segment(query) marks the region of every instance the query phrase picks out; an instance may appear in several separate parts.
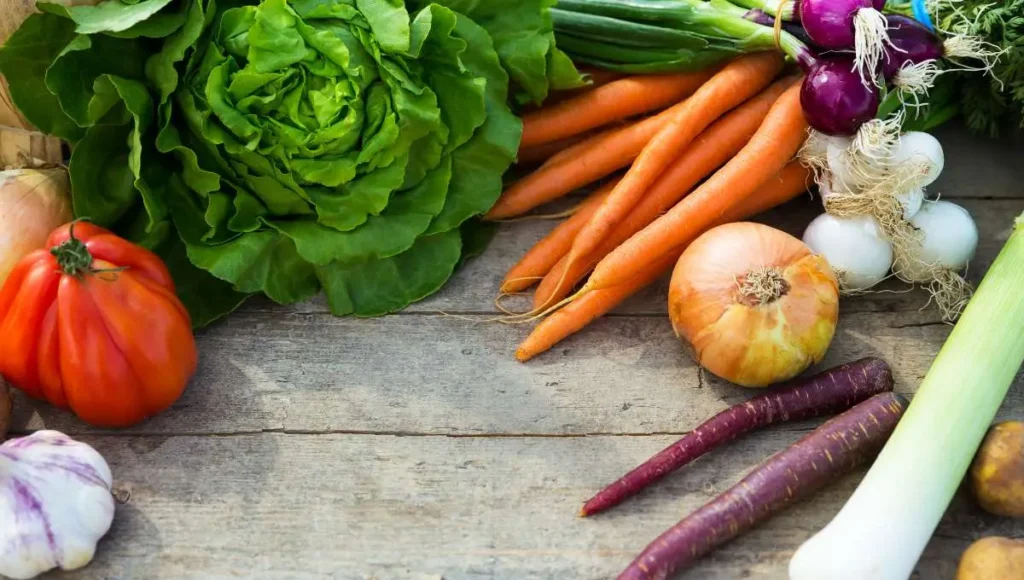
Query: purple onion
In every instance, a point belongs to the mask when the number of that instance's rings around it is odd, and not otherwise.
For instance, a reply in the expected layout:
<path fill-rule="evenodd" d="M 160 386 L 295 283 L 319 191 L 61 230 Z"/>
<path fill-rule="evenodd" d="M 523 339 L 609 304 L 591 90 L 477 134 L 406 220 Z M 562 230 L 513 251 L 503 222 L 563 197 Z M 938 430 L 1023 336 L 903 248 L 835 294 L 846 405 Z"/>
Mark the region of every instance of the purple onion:
<path fill-rule="evenodd" d="M 891 80 L 905 66 L 941 59 L 944 55 L 944 49 L 942 40 L 922 24 L 912 18 L 901 15 L 888 14 L 886 18 L 889 26 L 889 38 L 891 45 L 887 46 L 881 64 L 882 72 L 886 80 Z"/>
<path fill-rule="evenodd" d="M 794 2 L 793 11 L 793 21 L 799 22 L 801 19 L 801 8 L 802 0 L 798 0 Z M 872 0 L 872 7 L 878 11 L 882 11 L 887 3 L 887 0 Z"/>
<path fill-rule="evenodd" d="M 862 125 L 875 117 L 879 108 L 880 97 L 877 86 L 863 83 L 854 66 L 854 59 L 850 56 L 841 55 L 820 58 L 805 68 L 806 76 L 801 88 L 801 105 L 809 125 L 818 131 L 830 135 L 854 135 Z"/>
<path fill-rule="evenodd" d="M 880 3 L 884 6 L 884 0 L 798 0 L 800 20 L 806 32 L 816 45 L 830 49 L 841 49 L 852 48 L 855 44 L 855 16 L 860 9 L 874 9 L 876 5 Z"/>

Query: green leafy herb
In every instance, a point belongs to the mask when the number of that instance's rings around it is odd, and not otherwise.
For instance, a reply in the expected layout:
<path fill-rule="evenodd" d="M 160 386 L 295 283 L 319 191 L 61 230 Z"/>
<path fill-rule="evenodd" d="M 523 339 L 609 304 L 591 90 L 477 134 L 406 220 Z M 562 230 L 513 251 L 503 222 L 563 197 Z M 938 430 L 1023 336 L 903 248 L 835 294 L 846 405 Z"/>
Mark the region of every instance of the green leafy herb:
<path fill-rule="evenodd" d="M 959 112 L 972 130 L 993 137 L 1010 134 L 1024 127 L 1024 0 L 1007 0 L 1001 3 L 989 0 L 933 0 L 928 3 L 936 27 L 944 38 L 956 35 L 973 37 L 990 44 L 993 48 L 1002 52 L 991 72 L 973 71 L 980 63 L 964 62 L 970 70 L 956 71 L 942 76 L 954 89 L 950 91 L 936 87 L 929 96 L 927 109 L 922 116 L 924 126 L 936 126 Z M 910 2 L 888 2 L 887 10 L 911 15 Z"/>
<path fill-rule="evenodd" d="M 990 74 L 964 73 L 958 74 L 961 109 L 970 128 L 994 137 L 1012 132 L 1016 128 L 1024 128 L 1024 0 L 1007 0 L 1001 3 L 988 0 L 958 0 L 954 2 L 946 0 L 936 3 L 938 28 L 953 33 L 975 35 L 1005 51 Z"/>
<path fill-rule="evenodd" d="M 40 2 L 42 13 L 31 16 L 0 51 L 0 70 L 10 82 L 13 100 L 34 124 L 73 143 L 70 171 L 76 212 L 154 249 L 165 258 L 197 326 L 206 324 L 237 307 L 247 295 L 261 293 L 280 303 L 299 302 L 325 289 L 333 313 L 373 316 L 395 311 L 438 290 L 467 255 L 478 252 L 490 237 L 471 219 L 488 211 L 502 190 L 502 177 L 518 149 L 522 125 L 509 106 L 510 81 L 522 91 L 521 100 L 542 100 L 550 89 L 581 84 L 576 68 L 555 48 L 549 0 L 502 1 L 298 0 L 106 0 L 95 6 L 73 7 Z"/>

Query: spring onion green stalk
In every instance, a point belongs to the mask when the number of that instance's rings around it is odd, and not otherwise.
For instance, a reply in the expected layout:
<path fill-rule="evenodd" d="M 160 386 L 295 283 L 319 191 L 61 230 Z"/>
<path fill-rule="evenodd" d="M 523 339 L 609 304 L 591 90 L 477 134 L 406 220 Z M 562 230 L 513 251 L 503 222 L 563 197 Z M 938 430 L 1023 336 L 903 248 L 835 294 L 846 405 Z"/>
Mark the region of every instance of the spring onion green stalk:
<path fill-rule="evenodd" d="M 779 48 L 798 61 L 808 66 L 813 58 L 806 46 L 793 36 L 784 31 L 777 46 L 773 29 L 742 17 L 745 11 L 725 2 L 696 0 L 560 0 L 556 8 L 551 9 L 558 46 L 576 61 L 630 73 L 700 70 L 744 53 L 775 50 Z"/>
<path fill-rule="evenodd" d="M 759 9 L 774 17 L 778 15 L 780 2 L 773 0 L 733 0 L 733 4 L 744 7 L 748 9 Z M 792 1 L 788 1 L 781 5 L 781 13 L 783 20 L 790 21 L 795 19 L 796 6 L 796 2 Z"/>
<path fill-rule="evenodd" d="M 789 567 L 790 580 L 904 580 L 909 577 L 967 470 L 972 458 L 1024 360 L 1024 234 L 1024 213 L 1017 219 L 1013 232 L 935 360 L 902 420 L 860 485 L 835 518 L 826 527 L 797 549 Z"/>

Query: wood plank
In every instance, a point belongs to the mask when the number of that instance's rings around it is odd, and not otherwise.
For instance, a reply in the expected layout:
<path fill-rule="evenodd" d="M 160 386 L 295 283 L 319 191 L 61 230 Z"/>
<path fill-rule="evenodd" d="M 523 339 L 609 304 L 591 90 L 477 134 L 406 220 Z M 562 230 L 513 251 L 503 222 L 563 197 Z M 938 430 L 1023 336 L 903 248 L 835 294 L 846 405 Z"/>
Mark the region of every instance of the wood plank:
<path fill-rule="evenodd" d="M 672 441 L 670 437 L 471 438 L 269 434 L 232 437 L 87 437 L 112 465 L 117 489 L 130 491 L 129 503 L 119 506 L 111 535 L 101 543 L 96 562 L 80 573 L 57 576 L 71 579 L 146 578 L 282 578 L 500 580 L 610 578 L 661 531 L 739 479 L 746 470 L 800 437 L 796 432 L 769 430 L 713 453 L 608 514 L 580 521 L 575 515 L 581 501 L 629 467 Z M 846 478 L 717 551 L 680 578 L 702 579 L 783 578 L 791 551 L 829 520 L 862 477 L 862 471 Z M 1024 522 L 982 515 L 965 500 L 955 504 L 918 567 L 921 579 L 951 579 L 959 555 L 972 539 L 991 534 L 1024 534 Z"/>
<path fill-rule="evenodd" d="M 703 380 L 663 317 L 619 317 L 604 319 L 527 365 L 513 361 L 513 348 L 529 329 L 486 322 L 487 317 L 404 316 L 370 320 L 284 314 L 280 312 L 242 313 L 203 333 L 199 341 L 202 357 L 198 376 L 183 398 L 169 411 L 128 431 L 136 433 L 192 434 L 258 432 L 268 430 L 321 433 L 342 432 L 462 434 L 639 434 L 684 432 L 717 411 L 753 393 L 710 378 Z M 844 314 L 824 367 L 871 355 L 881 356 L 893 365 L 899 392 L 913 392 L 951 328 L 916 312 Z M 68 414 L 17 397 L 13 427 L 21 430 L 48 427 L 72 433 L 93 432 Z M 1024 415 L 1024 382 L 1021 378 L 1004 406 L 1004 414 Z"/>
<path fill-rule="evenodd" d="M 943 173 L 937 182 L 929 188 L 929 192 L 952 198 L 974 197 L 979 198 L 1024 198 L 1024 165 L 1021 161 L 1024 156 L 1024 133 L 1018 132 L 1014 137 L 995 140 L 972 134 L 959 123 L 950 123 L 931 132 L 942 144 L 946 160 Z"/>

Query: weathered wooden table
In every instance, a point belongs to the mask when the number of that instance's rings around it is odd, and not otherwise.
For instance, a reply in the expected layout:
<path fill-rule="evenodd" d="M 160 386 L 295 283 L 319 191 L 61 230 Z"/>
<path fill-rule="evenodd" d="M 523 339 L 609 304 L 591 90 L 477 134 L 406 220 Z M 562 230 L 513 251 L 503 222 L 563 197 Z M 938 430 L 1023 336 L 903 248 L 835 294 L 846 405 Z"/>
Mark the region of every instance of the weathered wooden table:
<path fill-rule="evenodd" d="M 375 320 L 334 319 L 320 300 L 289 308 L 258 301 L 200 335 L 201 363 L 197 379 L 171 411 L 131 430 L 103 434 L 43 405 L 16 399 L 16 427 L 20 432 L 45 427 L 59 429 L 93 444 L 111 463 L 118 491 L 130 493 L 91 567 L 63 578 L 156 578 L 597 579 L 613 577 L 654 537 L 761 461 L 813 428 L 817 422 L 792 424 L 750 435 L 703 459 L 606 515 L 584 520 L 575 517 L 582 500 L 713 413 L 752 394 L 699 373 L 675 339 L 665 314 L 665 283 L 657 285 L 549 353 L 523 366 L 511 354 L 528 329 L 492 323 L 494 292 L 503 273 L 551 224 L 525 222 L 505 225 L 485 255 L 471 262 L 442 293 L 397 315 Z M 892 362 L 899 392 L 913 393 L 949 331 L 922 291 L 876 294 L 843 300 L 839 329 L 824 367 L 872 354 Z M 979 222 L 982 241 L 970 277 L 977 282 L 1006 238 L 1013 218 L 1024 209 L 1024 148 L 979 141 L 954 128 L 939 133 L 947 148 L 946 173 L 934 191 L 965 206 Z M 833 517 L 864 473 L 862 469 L 705 558 L 685 578 L 784 578 L 791 551 Z M 1024 536 L 1024 524 L 983 514 L 961 493 L 918 566 L 921 579 L 952 578 L 960 553 L 973 539 L 992 534 Z M 798 234 L 821 206 L 802 198 L 763 219 Z M 1024 379 L 1018 379 L 999 416 L 1024 418 Z"/>

